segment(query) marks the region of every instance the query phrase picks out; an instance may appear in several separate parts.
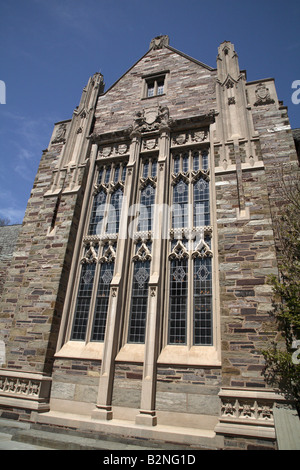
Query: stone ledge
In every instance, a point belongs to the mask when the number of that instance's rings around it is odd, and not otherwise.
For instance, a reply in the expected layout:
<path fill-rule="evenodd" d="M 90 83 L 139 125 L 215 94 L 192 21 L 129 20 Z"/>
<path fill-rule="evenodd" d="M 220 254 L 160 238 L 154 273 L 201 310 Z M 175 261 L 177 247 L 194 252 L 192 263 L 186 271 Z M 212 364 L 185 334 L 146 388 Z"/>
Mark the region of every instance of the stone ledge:
<path fill-rule="evenodd" d="M 0 372 L 0 405 L 9 406 L 31 410 L 46 411 L 49 409 L 49 401 L 52 378 L 39 373 L 16 371 L 1 369 Z"/>

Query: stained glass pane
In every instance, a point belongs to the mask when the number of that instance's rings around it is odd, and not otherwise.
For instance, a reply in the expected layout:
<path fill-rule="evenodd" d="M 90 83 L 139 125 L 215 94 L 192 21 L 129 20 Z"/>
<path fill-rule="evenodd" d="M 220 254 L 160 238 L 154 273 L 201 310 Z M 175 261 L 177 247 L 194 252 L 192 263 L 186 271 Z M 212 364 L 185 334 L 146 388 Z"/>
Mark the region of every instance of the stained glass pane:
<path fill-rule="evenodd" d="M 129 328 L 128 341 L 131 343 L 144 343 L 145 341 L 146 322 L 148 294 L 148 284 L 150 273 L 150 261 L 141 262 L 143 261 L 136 261 L 134 267 L 132 289 L 131 306 L 130 313 Z"/>
<path fill-rule="evenodd" d="M 71 340 L 85 340 L 88 319 L 93 286 L 95 271 L 95 263 L 90 264 L 83 264 L 81 269 L 81 273 L 76 305 L 75 310 L 73 326 L 71 337 Z"/>
<path fill-rule="evenodd" d="M 173 192 L 173 199 L 172 224 L 173 228 L 188 227 L 188 186 L 185 182 L 181 180 L 175 185 Z"/>
<path fill-rule="evenodd" d="M 120 220 L 120 216 L 122 207 L 123 193 L 121 189 L 119 189 L 113 193 L 111 197 L 110 205 L 109 209 L 107 227 L 106 232 L 109 233 L 118 233 L 119 229 Z"/>
<path fill-rule="evenodd" d="M 209 182 L 201 178 L 194 184 L 194 226 L 204 226 L 210 224 L 210 217 L 209 196 Z"/>
<path fill-rule="evenodd" d="M 187 259 L 180 260 L 176 259 L 171 261 L 170 272 L 170 300 L 169 323 L 169 344 L 186 344 L 187 313 L 188 289 L 188 266 Z"/>
<path fill-rule="evenodd" d="M 114 263 L 103 263 L 101 267 L 99 278 L 98 288 L 95 308 L 93 325 L 91 339 L 93 341 L 104 341 L 106 324 L 108 304 L 109 300 L 110 284 L 113 277 L 114 269 Z"/>
<path fill-rule="evenodd" d="M 103 217 L 105 212 L 106 194 L 102 189 L 101 191 L 94 196 L 94 197 L 91 214 L 89 227 L 88 234 L 91 235 L 97 235 L 101 233 Z"/>
<path fill-rule="evenodd" d="M 145 231 L 152 230 L 152 216 L 153 206 L 155 202 L 155 188 L 149 183 L 141 192 L 140 209 L 140 213 L 138 225 L 138 231 Z"/>
<path fill-rule="evenodd" d="M 210 257 L 207 258 L 196 258 L 194 261 L 194 345 L 212 345 L 212 274 L 211 270 L 212 266 L 211 259 Z"/>

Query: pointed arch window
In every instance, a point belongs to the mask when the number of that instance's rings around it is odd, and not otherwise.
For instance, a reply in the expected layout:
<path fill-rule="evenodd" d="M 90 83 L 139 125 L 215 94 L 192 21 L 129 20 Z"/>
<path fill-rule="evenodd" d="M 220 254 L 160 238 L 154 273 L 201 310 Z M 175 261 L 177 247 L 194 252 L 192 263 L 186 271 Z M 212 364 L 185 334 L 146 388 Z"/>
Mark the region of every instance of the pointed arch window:
<path fill-rule="evenodd" d="M 169 325 L 168 340 L 169 344 L 186 344 L 187 338 L 188 289 L 188 259 L 187 240 L 173 242 L 173 250 L 169 257 L 170 261 L 170 282 Z"/>
<path fill-rule="evenodd" d="M 169 307 L 168 326 L 168 344 L 173 345 L 201 346 L 212 345 L 213 338 L 212 309 L 212 258 L 211 241 L 212 229 L 210 225 L 210 196 L 208 151 L 204 150 L 189 149 L 172 155 L 172 224 L 172 235 L 173 239 L 170 244 L 169 265 L 169 292 L 168 303 Z"/>
<path fill-rule="evenodd" d="M 88 322 L 95 276 L 96 268 L 96 264 L 98 253 L 99 245 L 90 244 L 86 248 L 84 257 L 81 261 L 81 271 L 74 316 L 73 325 L 71 336 L 71 340 L 85 340 Z"/>
<path fill-rule="evenodd" d="M 150 269 L 151 253 L 150 251 L 151 243 L 140 243 L 137 244 L 136 253 L 133 259 L 134 266 L 133 271 L 130 312 L 129 318 L 128 339 L 128 343 L 145 343 L 146 326 L 148 295 L 148 284 L 150 276 Z"/>
<path fill-rule="evenodd" d="M 94 187 L 90 214 L 86 229 L 86 234 L 83 238 L 83 254 L 79 270 L 79 276 L 70 339 L 74 341 L 93 341 L 104 342 L 106 322 L 109 300 L 110 286 L 114 273 L 114 264 L 116 253 L 116 241 L 119 230 L 122 204 L 124 183 L 126 175 L 126 166 L 124 162 L 114 164 L 104 165 L 99 168 Z M 106 244 L 101 240 L 107 240 Z"/>
<path fill-rule="evenodd" d="M 101 265 L 100 269 L 97 293 L 96 299 L 95 306 L 91 339 L 93 341 L 104 341 L 107 314 L 109 298 L 110 286 L 114 273 L 114 269 L 115 251 L 116 246 L 114 245 L 111 246 L 106 244 L 104 247 L 104 253 L 100 261 Z"/>

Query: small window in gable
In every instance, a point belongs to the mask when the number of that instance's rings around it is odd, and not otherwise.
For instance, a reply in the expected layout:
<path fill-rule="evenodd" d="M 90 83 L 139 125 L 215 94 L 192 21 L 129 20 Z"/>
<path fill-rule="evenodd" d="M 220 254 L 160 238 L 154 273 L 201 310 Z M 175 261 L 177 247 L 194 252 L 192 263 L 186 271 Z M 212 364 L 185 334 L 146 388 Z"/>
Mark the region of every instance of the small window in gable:
<path fill-rule="evenodd" d="M 156 76 L 150 75 L 152 76 L 144 77 L 144 85 L 143 98 L 150 98 L 158 96 L 160 96 L 166 93 L 166 73 L 163 73 Z"/>

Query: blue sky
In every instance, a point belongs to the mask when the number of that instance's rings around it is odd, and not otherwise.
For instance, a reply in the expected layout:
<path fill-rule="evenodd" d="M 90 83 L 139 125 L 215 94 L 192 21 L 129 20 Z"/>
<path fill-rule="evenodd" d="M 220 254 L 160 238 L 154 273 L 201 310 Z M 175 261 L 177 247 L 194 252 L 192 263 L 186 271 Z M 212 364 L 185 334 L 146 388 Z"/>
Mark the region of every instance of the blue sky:
<path fill-rule="evenodd" d="M 250 1 L 234 0 L 151 0 L 0 0 L 0 79 L 6 84 L 6 104 L 0 104 L 0 217 L 8 217 L 12 223 L 21 223 L 43 150 L 48 146 L 54 122 L 71 118 L 73 111 L 79 102 L 82 91 L 90 76 L 99 71 L 104 75 L 106 89 L 147 52 L 151 38 L 161 34 L 168 34 L 173 47 L 211 66 L 216 67 L 217 48 L 222 41 L 228 40 L 234 43 L 241 69 L 246 69 L 248 81 L 271 77 L 275 78 L 278 96 L 288 107 L 292 128 L 300 127 L 300 106 L 292 103 L 292 82 L 300 79 L 300 34 L 299 30 L 300 0 L 254 0 Z"/>

